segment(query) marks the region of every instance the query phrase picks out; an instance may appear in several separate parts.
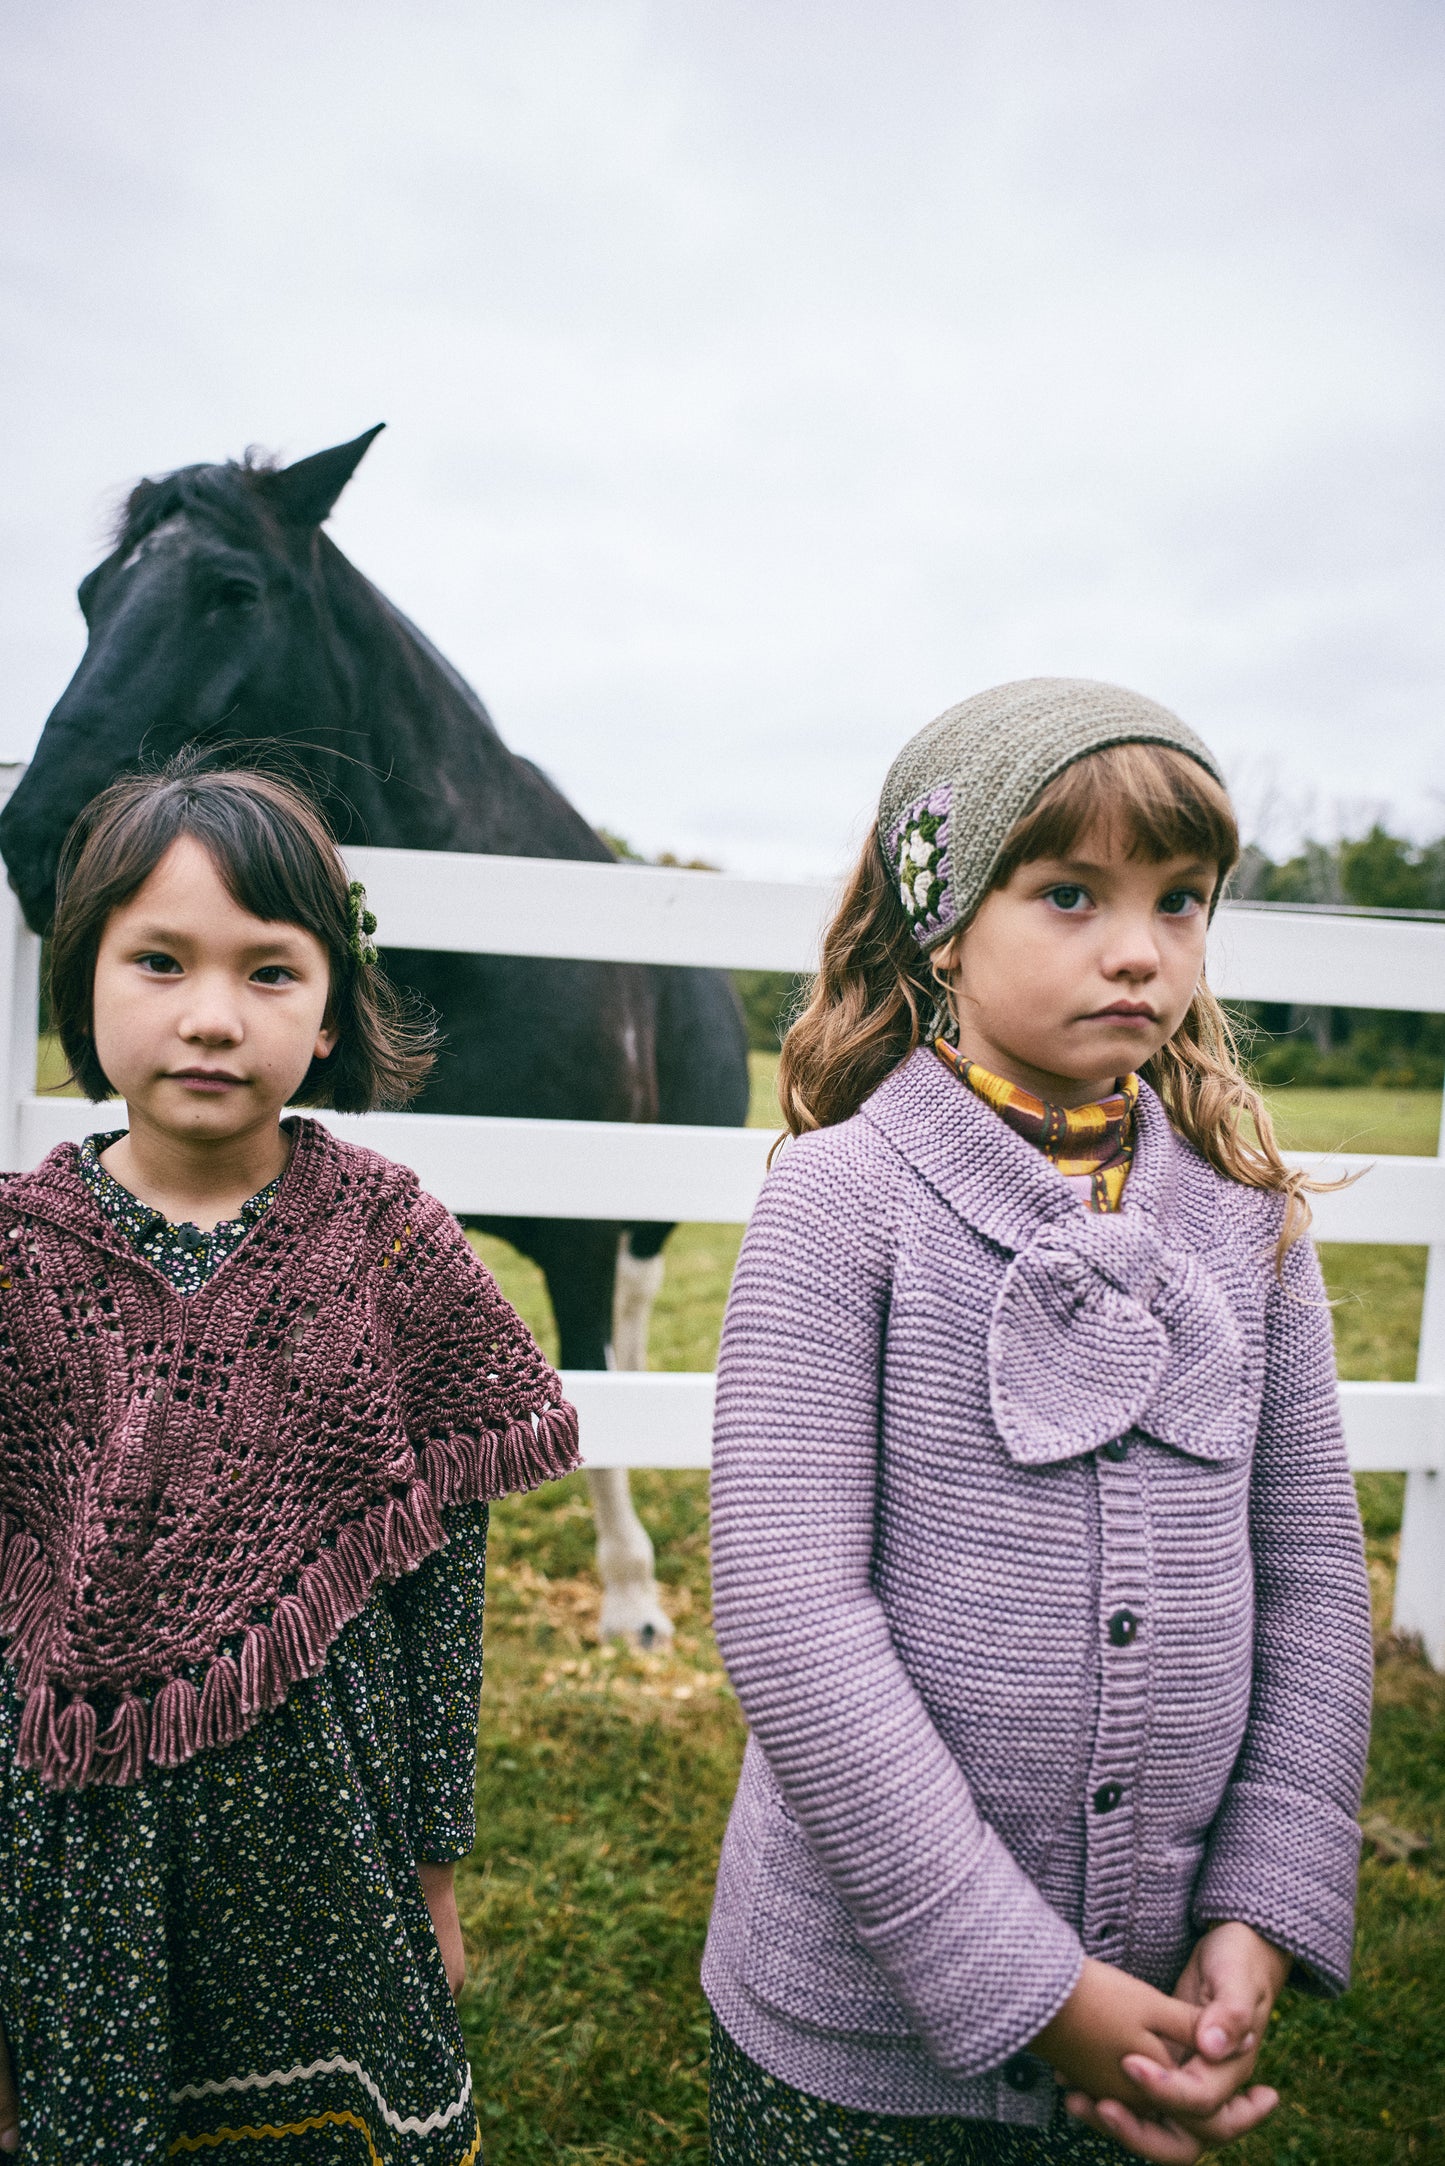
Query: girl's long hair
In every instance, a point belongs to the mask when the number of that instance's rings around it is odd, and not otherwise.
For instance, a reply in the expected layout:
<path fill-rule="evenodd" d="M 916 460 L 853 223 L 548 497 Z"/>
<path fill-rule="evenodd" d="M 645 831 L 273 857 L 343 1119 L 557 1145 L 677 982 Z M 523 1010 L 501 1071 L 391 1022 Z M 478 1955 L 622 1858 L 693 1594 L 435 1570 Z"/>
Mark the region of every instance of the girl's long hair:
<path fill-rule="evenodd" d="M 789 1130 L 796 1135 L 845 1120 L 921 1042 L 943 994 L 928 957 L 918 951 L 875 836 L 871 832 L 824 939 L 820 968 L 808 1002 L 786 1035 L 779 1064 L 778 1097 Z M 992 885 L 1003 887 L 1022 864 L 1044 857 L 1067 857 L 1091 829 L 1120 838 L 1130 855 L 1152 863 L 1183 855 L 1214 861 L 1222 883 L 1240 855 L 1237 826 L 1228 795 L 1203 766 L 1169 746 L 1125 742 L 1074 762 L 1049 784 L 1006 841 Z M 1330 1187 L 1285 1164 L 1265 1101 L 1246 1076 L 1230 1019 L 1202 977 L 1189 1009 L 1172 1038 L 1140 1069 L 1161 1100 L 1174 1129 L 1227 1179 L 1284 1196 L 1286 1208 L 1276 1252 L 1278 1264 L 1311 1223 L 1308 1193 Z"/>

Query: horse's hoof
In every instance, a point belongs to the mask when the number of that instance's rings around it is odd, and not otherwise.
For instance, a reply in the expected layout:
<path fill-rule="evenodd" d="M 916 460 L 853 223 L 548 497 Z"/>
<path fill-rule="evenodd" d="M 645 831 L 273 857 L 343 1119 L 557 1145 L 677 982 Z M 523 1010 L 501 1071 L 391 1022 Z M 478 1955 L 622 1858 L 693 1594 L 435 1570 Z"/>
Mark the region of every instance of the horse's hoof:
<path fill-rule="evenodd" d="M 655 1594 L 624 1590 L 604 1594 L 599 1626 L 599 1637 L 604 1640 L 617 1639 L 625 1641 L 641 1652 L 659 1651 L 673 1637 L 673 1627 Z"/>

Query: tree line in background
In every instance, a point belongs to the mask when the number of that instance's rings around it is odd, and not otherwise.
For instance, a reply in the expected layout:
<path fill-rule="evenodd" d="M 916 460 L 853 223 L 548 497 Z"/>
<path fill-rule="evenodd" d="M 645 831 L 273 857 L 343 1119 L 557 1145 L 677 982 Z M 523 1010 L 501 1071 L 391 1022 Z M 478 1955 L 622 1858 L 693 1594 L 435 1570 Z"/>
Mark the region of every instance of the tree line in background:
<path fill-rule="evenodd" d="M 1344 1087 L 1439 1088 L 1445 1075 L 1445 1017 L 1420 1013 L 1250 1004 L 1244 1004 L 1238 1018 L 1252 1069 L 1261 1083 Z M 1230 894 L 1240 900 L 1445 913 L 1445 836 L 1419 847 L 1375 824 L 1361 837 L 1329 843 L 1307 842 L 1297 855 L 1277 863 L 1255 844 L 1247 846 L 1230 884 Z"/>
<path fill-rule="evenodd" d="M 1336 1087 L 1439 1088 L 1445 1075 L 1445 1017 L 1418 1013 L 1248 1003 L 1231 1006 L 1253 1074 L 1262 1084 Z M 1239 900 L 1445 913 L 1445 836 L 1419 847 L 1375 824 L 1365 835 L 1326 843 L 1307 841 L 1297 855 L 1278 862 L 1253 843 L 1246 848 L 1230 884 L 1230 895 Z M 807 978 L 766 971 L 734 971 L 733 975 L 754 1049 L 775 1052 L 807 989 Z M 665 853 L 652 862 L 705 871 L 719 867 Z M 626 861 L 647 862 L 619 838 L 603 831 L 605 840 Z"/>

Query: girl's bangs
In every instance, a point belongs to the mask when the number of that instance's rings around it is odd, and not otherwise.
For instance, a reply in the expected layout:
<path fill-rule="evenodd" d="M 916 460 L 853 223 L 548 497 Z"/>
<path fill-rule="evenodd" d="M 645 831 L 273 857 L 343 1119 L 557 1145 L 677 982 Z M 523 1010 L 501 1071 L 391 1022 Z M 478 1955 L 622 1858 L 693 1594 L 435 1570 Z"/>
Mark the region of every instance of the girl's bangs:
<path fill-rule="evenodd" d="M 1008 838 L 995 875 L 995 885 L 1004 886 L 1021 865 L 1040 858 L 1069 859 L 1090 832 L 1102 832 L 1122 842 L 1129 856 L 1156 863 L 1175 857 L 1195 857 L 1218 864 L 1222 878 L 1239 858 L 1239 837 L 1234 812 L 1225 790 L 1200 763 L 1170 746 L 1144 742 L 1129 742 L 1103 748 L 1074 762 L 1051 781 Z"/>

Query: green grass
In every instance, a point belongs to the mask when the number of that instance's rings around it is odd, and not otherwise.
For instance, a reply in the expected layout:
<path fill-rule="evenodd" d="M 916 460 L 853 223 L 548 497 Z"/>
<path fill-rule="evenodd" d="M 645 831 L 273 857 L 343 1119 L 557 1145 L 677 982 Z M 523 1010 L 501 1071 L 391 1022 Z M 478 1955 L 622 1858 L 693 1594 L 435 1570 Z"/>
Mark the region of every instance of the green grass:
<path fill-rule="evenodd" d="M 1320 1258 L 1335 1307 L 1335 1335 L 1341 1375 L 1356 1379 L 1406 1380 L 1414 1375 L 1426 1258 L 1424 1247 L 1321 1243 Z M 1274 1092 L 1271 1103 L 1280 1140 L 1287 1148 L 1389 1154 L 1434 1155 L 1440 1130 L 1440 1097 L 1432 1092 L 1304 1089 Z"/>
<path fill-rule="evenodd" d="M 679 1631 L 670 1652 L 641 1658 L 597 1646 L 590 1520 L 579 1478 L 496 1510 L 479 1778 L 479 1846 L 458 1877 L 472 1967 L 463 2007 L 491 2166 L 584 2160 L 617 2166 L 706 2159 L 706 2011 L 696 1980 L 717 1854 L 745 1734 L 708 1629 L 705 1475 L 638 1473 L 633 1488 L 658 1547 L 658 1572 Z M 1285 2097 L 1276 2118 L 1235 2152 L 1244 2166 L 1342 2166 L 1445 2158 L 1445 1680 L 1387 1638 L 1402 1480 L 1378 1474 L 1359 1480 L 1382 1649 L 1367 1808 L 1432 1845 L 1407 1864 L 1368 1854 L 1362 1873 L 1356 1983 L 1336 2004 L 1287 1995 L 1272 2028 L 1261 2072 Z M 1343 1374 L 1399 1378 L 1414 1373 L 1424 1252 L 1338 1245 L 1324 1252 Z M 1273 1101 L 1283 1140 L 1292 1148 L 1433 1152 L 1441 1103 L 1430 1093 L 1292 1091 Z M 690 1225 L 673 1234 L 649 1352 L 654 1368 L 710 1367 L 740 1229 Z M 500 1243 L 482 1244 L 508 1291 L 549 1344 L 551 1316 L 539 1275 Z M 754 1054 L 754 1121 L 776 1126 L 775 1058 Z"/>
<path fill-rule="evenodd" d="M 556 2159 L 631 2162 L 705 2158 L 707 2014 L 696 1979 L 716 1856 L 741 1754 L 742 1724 L 707 1628 L 706 1475 L 637 1474 L 634 1493 L 653 1534 L 677 1638 L 668 1654 L 639 1657 L 596 1644 L 597 1595 L 591 1575 L 591 1522 L 580 1477 L 497 1509 L 489 1566 L 488 1669 L 480 1735 L 478 1851 L 459 1873 L 459 1902 L 474 1966 L 462 2006 L 491 2166 Z"/>
<path fill-rule="evenodd" d="M 1427 1091 L 1398 1092 L 1363 1088 L 1355 1089 L 1294 1089 L 1271 1092 L 1269 1101 L 1281 1143 L 1290 1150 L 1339 1150 L 1388 1154 L 1433 1155 L 1438 1148 L 1441 1114 L 1441 1094 Z"/>

